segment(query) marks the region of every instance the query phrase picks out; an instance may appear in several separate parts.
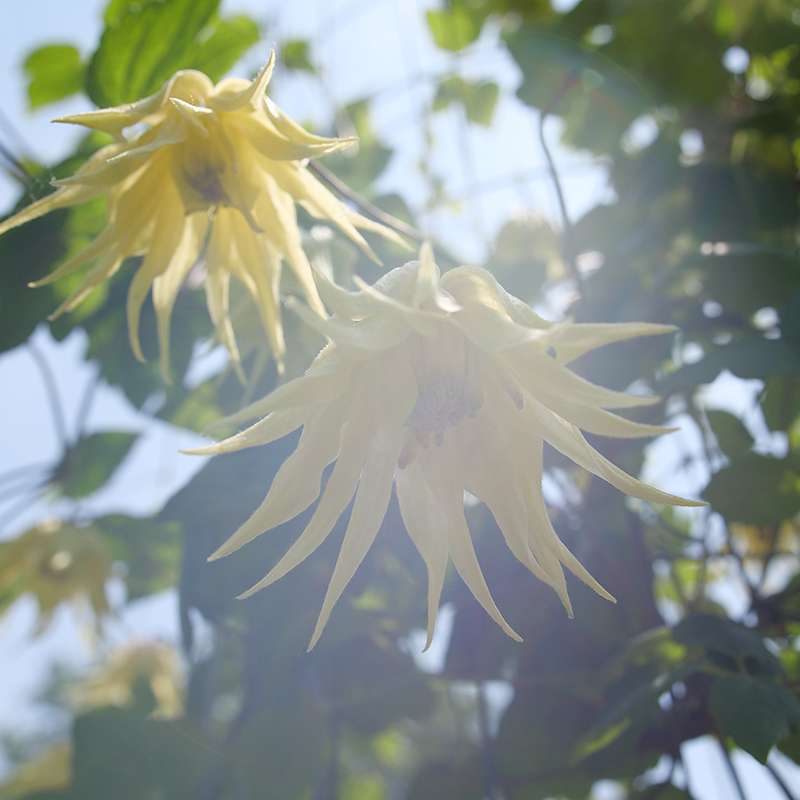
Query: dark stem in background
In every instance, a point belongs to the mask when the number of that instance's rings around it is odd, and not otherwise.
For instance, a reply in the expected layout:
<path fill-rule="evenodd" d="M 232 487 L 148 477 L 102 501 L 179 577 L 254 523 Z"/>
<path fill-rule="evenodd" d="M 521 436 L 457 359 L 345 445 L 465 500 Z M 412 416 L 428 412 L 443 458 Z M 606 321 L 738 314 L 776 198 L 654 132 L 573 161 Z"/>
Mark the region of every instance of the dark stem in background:
<path fill-rule="evenodd" d="M 724 744 L 720 739 L 716 739 L 720 751 L 727 768 L 730 777 L 735 787 L 739 800 L 748 800 L 743 786 L 736 770 L 731 757 L 727 749 Z"/>
<path fill-rule="evenodd" d="M 770 774 L 774 781 L 783 793 L 787 800 L 798 800 L 797 796 L 792 791 L 774 766 L 768 763 L 764 763 L 765 768 Z"/>
<path fill-rule="evenodd" d="M 52 371 L 45 358 L 31 340 L 27 344 L 27 348 L 35 363 L 41 375 L 52 416 L 53 422 L 57 436 L 63 449 L 68 448 L 69 440 L 63 407 Z"/>
<path fill-rule="evenodd" d="M 94 373 L 87 383 L 80 404 L 76 421 L 76 440 L 81 438 L 85 430 L 88 418 L 100 381 L 100 373 L 99 368 L 96 368 Z"/>
<path fill-rule="evenodd" d="M 476 685 L 476 691 L 481 757 L 482 775 L 484 795 L 489 800 L 501 800 L 497 788 L 499 784 L 494 760 L 493 745 L 489 727 L 488 706 L 484 683 L 479 681 Z"/>
<path fill-rule="evenodd" d="M 24 497 L 21 502 L 11 507 L 0 519 L 0 532 L 2 532 L 5 526 L 34 505 L 38 500 L 41 494 L 41 489 L 35 495 Z"/>
<path fill-rule="evenodd" d="M 6 471 L 0 474 L 0 484 L 10 483 L 17 481 L 28 481 L 35 477 L 34 473 L 40 472 L 48 466 L 48 462 L 41 462 L 20 466 Z"/>
<path fill-rule="evenodd" d="M 573 228 L 566 204 L 564 192 L 555 163 L 548 145 L 545 130 L 545 124 L 550 112 L 544 109 L 539 115 L 538 126 L 538 137 L 547 165 L 547 169 L 556 193 L 562 224 L 562 255 L 569 273 L 581 298 L 583 298 L 585 293 L 582 277 L 576 263 L 573 245 Z"/>

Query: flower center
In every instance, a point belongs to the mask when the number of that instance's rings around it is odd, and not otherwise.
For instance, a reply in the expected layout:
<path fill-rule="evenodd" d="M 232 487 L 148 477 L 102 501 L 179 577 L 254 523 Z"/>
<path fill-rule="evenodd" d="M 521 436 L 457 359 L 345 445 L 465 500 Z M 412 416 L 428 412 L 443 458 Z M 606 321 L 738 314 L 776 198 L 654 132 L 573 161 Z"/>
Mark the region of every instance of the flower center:
<path fill-rule="evenodd" d="M 212 166 L 208 165 L 195 172 L 185 171 L 184 176 L 186 181 L 195 193 L 199 195 L 209 206 L 226 205 L 228 199 L 219 172 Z"/>
<path fill-rule="evenodd" d="M 429 446 L 431 438 L 438 447 L 443 443 L 445 431 L 455 426 L 465 418 L 475 416 L 481 407 L 483 400 L 479 379 L 477 358 L 466 341 L 460 336 L 443 335 L 442 339 L 436 342 L 421 342 L 416 354 L 415 364 L 418 386 L 417 400 L 407 422 L 417 441 L 424 447 Z"/>

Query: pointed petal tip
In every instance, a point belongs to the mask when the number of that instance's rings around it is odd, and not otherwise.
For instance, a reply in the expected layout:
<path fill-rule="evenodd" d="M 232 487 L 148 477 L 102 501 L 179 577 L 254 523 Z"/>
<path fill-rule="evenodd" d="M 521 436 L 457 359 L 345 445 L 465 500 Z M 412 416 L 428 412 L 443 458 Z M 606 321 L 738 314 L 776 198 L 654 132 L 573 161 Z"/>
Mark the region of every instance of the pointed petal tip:
<path fill-rule="evenodd" d="M 213 444 L 195 448 L 181 448 L 177 451 L 182 455 L 197 456 L 212 456 L 217 454 L 219 443 Z"/>

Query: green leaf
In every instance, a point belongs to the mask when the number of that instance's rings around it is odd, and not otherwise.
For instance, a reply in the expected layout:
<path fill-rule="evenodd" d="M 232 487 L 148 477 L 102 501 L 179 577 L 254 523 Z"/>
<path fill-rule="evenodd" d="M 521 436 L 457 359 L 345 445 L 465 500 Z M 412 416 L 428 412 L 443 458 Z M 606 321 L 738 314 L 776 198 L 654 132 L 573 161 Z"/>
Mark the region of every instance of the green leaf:
<path fill-rule="evenodd" d="M 800 477 L 793 469 L 790 461 L 756 453 L 747 453 L 728 466 L 715 473 L 703 493 L 703 498 L 729 521 L 761 525 L 777 523 L 790 518 L 800 511 Z"/>
<path fill-rule="evenodd" d="M 78 718 L 73 730 L 73 785 L 68 797 L 78 799 L 107 797 L 112 786 L 115 800 L 142 800 L 146 798 L 170 798 L 197 797 L 200 783 L 212 767 L 216 752 L 204 740 L 202 732 L 181 721 L 154 720 L 128 710 L 107 708 L 94 711 Z"/>
<path fill-rule="evenodd" d="M 283 64 L 287 69 L 315 73 L 317 71 L 310 59 L 310 44 L 308 40 L 302 39 L 290 39 L 283 42 L 280 46 L 279 50 Z"/>
<path fill-rule="evenodd" d="M 115 0 L 106 10 L 106 26 L 98 48 L 90 60 L 87 78 L 87 90 L 92 100 L 99 106 L 115 105 L 136 100 L 156 92 L 175 71 L 184 68 L 202 69 L 213 81 L 222 76 L 259 37 L 258 25 L 245 15 L 221 19 L 215 17 L 221 0 Z"/>
<path fill-rule="evenodd" d="M 719 727 L 720 732 L 764 764 L 772 747 L 789 733 L 791 727 L 800 723 L 800 701 L 789 691 L 778 684 L 745 676 L 734 675 L 717 677 L 712 684 L 709 701 L 710 709 Z"/>
<path fill-rule="evenodd" d="M 244 15 L 236 16 L 222 19 L 214 24 L 210 35 L 193 48 L 189 62 L 191 68 L 202 71 L 213 80 L 217 80 L 226 74 L 249 49 L 260 41 L 261 34 L 258 24 L 252 19 Z"/>
<path fill-rule="evenodd" d="M 82 498 L 90 495 L 102 487 L 108 481 L 127 455 L 139 434 L 129 432 L 113 431 L 89 434 L 80 439 L 67 450 L 52 476 L 62 494 L 72 498 Z"/>
<path fill-rule="evenodd" d="M 85 66 L 76 47 L 68 44 L 50 44 L 38 48 L 30 53 L 22 64 L 28 80 L 27 88 L 29 107 L 33 109 L 61 100 L 81 91 L 83 87 Z"/>
<path fill-rule="evenodd" d="M 684 391 L 713 382 L 722 371 L 727 369 L 738 377 L 746 379 L 766 379 L 776 375 L 787 376 L 800 376 L 800 354 L 781 339 L 768 339 L 758 336 L 747 336 L 733 341 L 729 344 L 714 348 L 698 362 L 684 366 L 666 376 L 660 384 L 660 390 L 665 393 Z"/>
<path fill-rule="evenodd" d="M 487 127 L 491 124 L 499 97 L 499 88 L 497 84 L 491 81 L 469 81 L 458 76 L 454 76 L 443 80 L 439 85 L 433 101 L 433 111 L 444 110 L 454 104 L 461 106 L 470 122 Z"/>
<path fill-rule="evenodd" d="M 112 15 L 107 16 L 107 26 L 102 35 L 99 46 L 90 61 L 87 78 L 87 90 L 90 97 L 98 106 L 112 106 L 137 100 L 153 93 L 178 69 L 189 65 L 195 40 L 217 10 L 220 0 L 173 0 L 166 2 L 159 0 L 129 0 L 125 5 L 116 1 Z"/>
<path fill-rule="evenodd" d="M 759 633 L 731 620 L 710 614 L 693 614 L 684 618 L 673 630 L 673 638 L 678 642 L 689 647 L 699 648 L 713 655 L 725 657 L 733 668 L 740 667 L 750 672 L 758 672 L 764 674 L 779 674 L 780 668 L 777 660 L 767 649 Z"/>
<path fill-rule="evenodd" d="M 455 52 L 461 50 L 476 40 L 480 34 L 483 22 L 483 15 L 471 11 L 461 6 L 455 6 L 448 9 L 436 10 L 430 10 L 426 12 L 428 27 L 435 43 L 439 48 Z"/>
<path fill-rule="evenodd" d="M 706 416 L 719 445 L 723 452 L 728 456 L 732 458 L 747 452 L 751 449 L 754 443 L 752 436 L 739 418 L 726 410 L 706 410 Z"/>
<path fill-rule="evenodd" d="M 114 514 L 93 519 L 93 525 L 109 544 L 111 556 L 115 562 L 122 562 L 125 566 L 126 597 L 128 601 L 170 588 L 177 583 L 181 554 L 181 532 L 179 524 L 159 522 L 150 518 L 142 518 Z"/>

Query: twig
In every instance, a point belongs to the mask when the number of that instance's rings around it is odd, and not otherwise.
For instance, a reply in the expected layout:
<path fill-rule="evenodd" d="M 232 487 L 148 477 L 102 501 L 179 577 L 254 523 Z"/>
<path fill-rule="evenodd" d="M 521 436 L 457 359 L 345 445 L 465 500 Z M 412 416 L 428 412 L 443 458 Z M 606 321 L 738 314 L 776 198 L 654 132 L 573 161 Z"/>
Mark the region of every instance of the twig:
<path fill-rule="evenodd" d="M 488 707 L 484 684 L 478 680 L 476 687 L 478 718 L 482 767 L 482 775 L 484 787 L 484 796 L 489 800 L 499 800 L 497 789 L 498 783 L 496 770 L 494 761 L 491 735 L 489 730 Z"/>
<path fill-rule="evenodd" d="M 8 482 L 12 482 L 19 479 L 28 479 L 29 473 L 39 471 L 48 466 L 47 462 L 40 462 L 13 468 L 0 474 L 0 484 Z"/>
<path fill-rule="evenodd" d="M 59 441 L 64 449 L 68 446 L 69 441 L 63 408 L 53 374 L 47 361 L 32 341 L 28 341 L 27 347 L 41 375 L 52 416 L 53 422 Z"/>
<path fill-rule="evenodd" d="M 422 242 L 426 237 L 412 226 L 388 213 L 354 191 L 328 168 L 317 162 L 308 163 L 308 169 L 318 178 L 339 194 L 349 200 L 361 210 L 369 215 L 379 222 L 401 234 L 418 242 Z"/>
<path fill-rule="evenodd" d="M 572 238 L 573 228 L 566 204 L 564 192 L 554 160 L 548 145 L 545 133 L 545 124 L 550 112 L 546 110 L 542 110 L 539 116 L 538 125 L 538 137 L 547 165 L 547 169 L 555 190 L 562 222 L 562 254 L 569 273 L 581 297 L 585 296 L 585 291 L 582 277 L 576 263 Z"/>
<path fill-rule="evenodd" d="M 740 779 L 734 765 L 731 757 L 727 749 L 721 740 L 718 737 L 716 740 L 731 779 L 735 787 L 739 800 L 748 800 Z"/>
<path fill-rule="evenodd" d="M 100 372 L 97 368 L 87 384 L 82 397 L 76 421 L 76 440 L 81 438 L 85 430 L 86 424 L 96 392 L 100 382 Z"/>
<path fill-rule="evenodd" d="M 17 504 L 10 509 L 7 510 L 6 514 L 0 517 L 0 533 L 6 525 L 11 522 L 22 513 L 32 507 L 34 503 L 38 500 L 41 494 L 41 491 L 32 497 L 30 496 L 23 498 L 23 501 Z"/>

